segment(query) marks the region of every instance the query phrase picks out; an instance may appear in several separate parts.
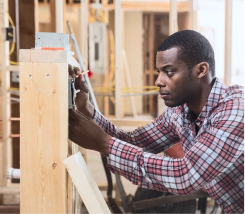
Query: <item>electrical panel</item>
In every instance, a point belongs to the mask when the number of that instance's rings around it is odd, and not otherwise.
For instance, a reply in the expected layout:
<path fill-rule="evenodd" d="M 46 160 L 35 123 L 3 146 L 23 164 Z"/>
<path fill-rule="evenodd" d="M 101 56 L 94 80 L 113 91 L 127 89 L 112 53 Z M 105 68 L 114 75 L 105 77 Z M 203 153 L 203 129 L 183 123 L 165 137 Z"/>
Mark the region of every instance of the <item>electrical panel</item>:
<path fill-rule="evenodd" d="M 101 74 L 105 73 L 106 65 L 106 58 L 107 54 L 106 47 L 106 24 L 104 23 L 95 22 L 93 23 L 89 23 L 89 69 L 94 73 Z"/>

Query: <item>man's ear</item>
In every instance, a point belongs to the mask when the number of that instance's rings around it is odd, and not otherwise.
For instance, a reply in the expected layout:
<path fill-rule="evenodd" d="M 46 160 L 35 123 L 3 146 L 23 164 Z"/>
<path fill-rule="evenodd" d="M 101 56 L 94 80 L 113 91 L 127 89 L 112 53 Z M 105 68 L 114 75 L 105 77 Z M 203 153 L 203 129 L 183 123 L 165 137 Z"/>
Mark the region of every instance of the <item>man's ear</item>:
<path fill-rule="evenodd" d="M 198 64 L 197 63 L 196 67 L 198 75 L 198 77 L 199 79 L 203 77 L 209 73 L 209 64 L 206 62 L 202 62 Z"/>

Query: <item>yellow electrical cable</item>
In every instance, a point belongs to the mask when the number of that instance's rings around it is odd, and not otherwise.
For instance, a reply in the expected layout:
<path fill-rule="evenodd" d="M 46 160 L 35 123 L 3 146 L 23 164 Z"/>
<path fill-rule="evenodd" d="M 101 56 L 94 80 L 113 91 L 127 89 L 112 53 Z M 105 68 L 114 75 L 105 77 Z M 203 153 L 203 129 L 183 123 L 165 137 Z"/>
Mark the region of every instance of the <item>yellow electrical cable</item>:
<path fill-rule="evenodd" d="M 11 48 L 9 52 L 9 56 L 12 56 L 10 55 L 14 52 L 15 46 L 15 42 L 13 41 L 11 45 Z M 8 18 L 10 23 L 12 27 L 14 27 L 14 23 L 8 11 L 6 11 L 7 13 Z M 17 65 L 20 63 L 13 61 L 9 60 L 10 64 L 13 65 Z"/>
<path fill-rule="evenodd" d="M 12 27 L 14 27 L 14 24 L 12 19 L 8 11 L 7 12 L 8 18 Z"/>

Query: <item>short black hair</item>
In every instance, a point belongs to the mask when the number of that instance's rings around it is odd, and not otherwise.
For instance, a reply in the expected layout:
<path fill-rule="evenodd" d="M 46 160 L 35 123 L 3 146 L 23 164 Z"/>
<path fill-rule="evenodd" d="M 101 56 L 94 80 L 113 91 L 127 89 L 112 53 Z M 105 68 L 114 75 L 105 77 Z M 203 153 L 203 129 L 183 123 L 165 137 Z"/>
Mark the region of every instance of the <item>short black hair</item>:
<path fill-rule="evenodd" d="M 208 40 L 202 35 L 199 33 L 195 31 L 191 30 L 183 30 L 175 33 L 171 35 L 164 40 L 163 40 L 159 46 L 157 51 L 164 51 L 170 49 L 174 47 L 179 47 L 178 58 L 179 59 L 186 63 L 188 69 L 192 69 L 194 65 L 195 65 L 201 62 L 206 62 L 209 64 L 209 68 L 212 78 L 216 77 L 215 76 L 215 65 L 214 52 L 212 47 Z"/>

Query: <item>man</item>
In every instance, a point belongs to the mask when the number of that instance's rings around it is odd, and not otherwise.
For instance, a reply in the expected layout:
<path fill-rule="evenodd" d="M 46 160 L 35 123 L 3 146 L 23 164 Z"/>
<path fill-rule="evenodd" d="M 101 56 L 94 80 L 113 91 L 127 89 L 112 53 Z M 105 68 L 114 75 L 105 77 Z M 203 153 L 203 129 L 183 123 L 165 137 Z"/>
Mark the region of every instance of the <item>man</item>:
<path fill-rule="evenodd" d="M 151 123 L 132 132 L 126 132 L 116 127 L 98 112 L 94 108 L 88 101 L 88 91 L 81 74 L 76 81 L 76 87 L 82 91 L 77 94 L 77 110 L 70 111 L 69 128 L 69 136 L 71 140 L 83 147 L 101 152 L 108 157 L 108 167 L 112 172 L 123 176 L 135 184 L 141 187 L 183 195 L 193 193 L 204 186 L 210 195 L 222 208 L 227 213 L 244 213 L 244 178 L 243 174 L 244 168 L 244 102 L 243 87 L 235 85 L 230 87 L 223 85 L 215 76 L 215 63 L 213 50 L 207 39 L 197 32 L 189 30 L 184 30 L 171 35 L 161 43 L 158 49 L 156 59 L 156 66 L 159 74 L 155 83 L 159 88 L 159 94 L 169 108 Z M 163 157 L 157 154 L 171 147 L 181 141 L 185 154 L 184 158 L 175 159 L 168 157 Z"/>

